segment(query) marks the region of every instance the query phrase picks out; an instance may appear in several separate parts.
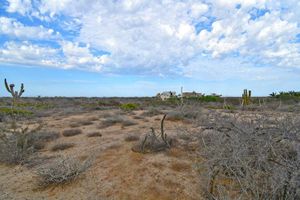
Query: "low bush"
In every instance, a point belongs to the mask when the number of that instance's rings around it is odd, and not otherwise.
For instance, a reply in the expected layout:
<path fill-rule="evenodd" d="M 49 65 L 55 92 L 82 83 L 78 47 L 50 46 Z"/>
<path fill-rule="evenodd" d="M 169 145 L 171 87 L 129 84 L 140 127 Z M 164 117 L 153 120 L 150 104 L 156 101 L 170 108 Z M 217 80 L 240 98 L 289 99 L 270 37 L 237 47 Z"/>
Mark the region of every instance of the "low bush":
<path fill-rule="evenodd" d="M 57 144 L 56 144 L 51 147 L 51 151 L 60 151 L 68 149 L 73 147 L 76 145 L 73 143 L 59 143 Z"/>
<path fill-rule="evenodd" d="M 118 124 L 120 124 L 125 127 L 125 126 L 129 126 L 136 125 L 137 123 L 126 118 L 119 116 L 112 116 L 108 118 L 107 118 L 103 121 L 102 122 L 99 128 L 105 128 Z"/>
<path fill-rule="evenodd" d="M 69 129 L 65 130 L 62 132 L 63 136 L 68 137 L 74 136 L 80 134 L 82 134 L 82 130 L 80 129 Z"/>
<path fill-rule="evenodd" d="M 125 103 L 127 104 L 123 104 L 119 107 L 123 110 L 128 111 L 136 110 L 139 106 L 138 104 L 132 103 Z"/>
<path fill-rule="evenodd" d="M 50 185 L 57 185 L 69 182 L 75 179 L 81 174 L 87 170 L 91 165 L 91 161 L 89 160 L 83 161 L 83 162 L 77 159 L 73 158 L 71 158 L 61 157 L 59 158 L 55 160 L 50 164 L 42 167 L 37 170 L 37 173 L 39 181 L 38 184 L 42 187 L 46 187 Z"/>
<path fill-rule="evenodd" d="M 142 113 L 141 116 L 150 117 L 156 116 L 161 114 L 163 113 L 159 110 L 154 108 L 150 108 L 150 109 Z"/>
<path fill-rule="evenodd" d="M 202 176 L 202 180 L 207 180 L 207 186 L 204 190 L 208 199 L 236 199 L 229 195 L 238 191 L 237 198 L 244 199 L 280 199 L 291 200 L 300 198 L 300 192 L 299 188 L 300 184 L 300 153 L 299 138 L 300 128 L 299 126 L 300 118 L 295 116 L 291 117 L 286 117 L 282 116 L 277 119 L 257 115 L 252 117 L 251 121 L 245 120 L 236 116 L 221 116 L 218 114 L 213 116 L 215 121 L 209 125 L 210 129 L 209 132 L 203 132 L 199 140 L 201 147 L 199 150 L 203 162 L 199 165 L 199 171 Z M 224 181 L 228 182 L 225 185 Z"/>
<path fill-rule="evenodd" d="M 141 138 L 139 136 L 135 135 L 129 135 L 125 137 L 125 141 L 129 142 L 136 141 L 137 141 Z"/>
<path fill-rule="evenodd" d="M 42 131 L 34 132 L 34 131 L 26 133 L 22 133 L 14 134 L 10 136 L 0 138 L 0 162 L 6 163 L 9 164 L 22 164 L 35 152 L 39 150 L 43 149 L 46 143 L 47 142 L 55 140 L 60 136 L 59 133 L 50 131 L 46 131 L 40 130 Z"/>
<path fill-rule="evenodd" d="M 0 109 L 0 113 L 8 115 L 14 114 L 13 115 L 27 116 L 29 116 L 33 115 L 33 112 L 26 110 L 17 109 L 13 109 L 6 107 L 1 107 Z"/>
<path fill-rule="evenodd" d="M 90 132 L 92 133 L 88 133 L 87 136 L 88 137 L 100 137 L 103 135 L 99 132 Z"/>

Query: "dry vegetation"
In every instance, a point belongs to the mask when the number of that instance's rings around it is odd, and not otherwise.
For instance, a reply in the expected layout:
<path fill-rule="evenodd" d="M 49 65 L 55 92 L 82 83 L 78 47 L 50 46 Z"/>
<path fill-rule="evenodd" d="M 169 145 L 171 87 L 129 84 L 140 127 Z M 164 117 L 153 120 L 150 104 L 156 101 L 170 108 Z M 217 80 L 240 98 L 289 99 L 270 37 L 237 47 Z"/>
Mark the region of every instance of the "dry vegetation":
<path fill-rule="evenodd" d="M 68 137 L 76 136 L 77 135 L 82 134 L 82 130 L 80 129 L 66 129 L 68 130 L 64 130 L 62 133 L 63 136 Z"/>
<path fill-rule="evenodd" d="M 18 100 L 14 109 L 25 110 L 12 116 L 9 112 L 1 115 L 0 154 L 0 199 L 256 199 L 285 200 L 300 199 L 300 100 L 296 99 L 279 100 L 275 98 L 253 99 L 251 105 L 241 106 L 239 98 L 229 98 L 216 102 L 190 100 L 181 105 L 179 101 L 162 102 L 152 98 L 107 98 L 103 99 L 93 98 L 42 98 L 38 99 L 24 98 Z M 1 106 L 10 109 L 11 98 L 1 98 Z"/>

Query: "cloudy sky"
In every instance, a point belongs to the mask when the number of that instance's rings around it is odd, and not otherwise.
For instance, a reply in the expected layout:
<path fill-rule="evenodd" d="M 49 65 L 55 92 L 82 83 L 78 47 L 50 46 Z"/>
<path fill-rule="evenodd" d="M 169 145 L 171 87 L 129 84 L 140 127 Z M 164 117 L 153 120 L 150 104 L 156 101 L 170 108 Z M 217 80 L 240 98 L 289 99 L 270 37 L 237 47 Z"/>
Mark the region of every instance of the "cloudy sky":
<path fill-rule="evenodd" d="M 273 91 L 290 90 L 300 90 L 300 0 L 294 0 L 139 0 L 0 0 L 0 79 L 6 78 L 16 83 L 25 82 L 27 96 L 152 96 L 163 90 L 172 90 L 179 91 L 181 86 L 186 90 L 194 90 L 207 93 L 216 92 L 228 96 L 238 96 L 244 88 L 252 89 L 254 95 L 267 95 Z"/>

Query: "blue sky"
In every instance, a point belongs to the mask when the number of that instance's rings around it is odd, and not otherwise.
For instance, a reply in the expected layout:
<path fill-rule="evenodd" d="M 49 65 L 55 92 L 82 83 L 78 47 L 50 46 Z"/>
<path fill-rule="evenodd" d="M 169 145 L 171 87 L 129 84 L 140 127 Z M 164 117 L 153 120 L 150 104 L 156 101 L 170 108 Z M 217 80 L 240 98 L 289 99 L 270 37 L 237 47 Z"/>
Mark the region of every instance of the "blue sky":
<path fill-rule="evenodd" d="M 185 91 L 194 90 L 208 94 L 214 92 L 229 96 L 239 96 L 244 88 L 251 89 L 256 96 L 267 95 L 273 91 L 292 90 L 299 90 L 300 79 L 300 3 L 296 0 L 187 0 L 183 1 L 175 0 L 125 0 L 121 1 L 87 0 L 78 1 L 64 0 L 1 0 L 0 5 L 0 80 L 6 79 L 17 84 L 24 82 L 27 96 L 153 96 L 157 93 L 166 90 L 180 91 L 182 85 Z M 0 95 L 8 95 L 2 91 Z"/>

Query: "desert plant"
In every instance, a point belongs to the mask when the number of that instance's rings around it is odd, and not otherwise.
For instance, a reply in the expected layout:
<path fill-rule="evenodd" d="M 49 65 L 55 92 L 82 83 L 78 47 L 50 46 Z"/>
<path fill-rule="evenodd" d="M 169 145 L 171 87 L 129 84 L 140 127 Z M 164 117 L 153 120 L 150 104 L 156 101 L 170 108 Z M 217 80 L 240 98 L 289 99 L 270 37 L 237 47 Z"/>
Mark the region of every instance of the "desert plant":
<path fill-rule="evenodd" d="M 88 133 L 87 136 L 88 137 L 102 137 L 102 134 L 99 132 L 90 132 L 92 133 Z"/>
<path fill-rule="evenodd" d="M 73 143 L 58 143 L 56 144 L 51 147 L 51 151 L 60 151 L 68 149 L 73 147 L 76 145 Z"/>
<path fill-rule="evenodd" d="M 200 166 L 205 167 L 200 170 L 203 175 L 209 175 L 206 189 L 209 198 L 218 199 L 227 192 L 232 194 L 238 190 L 238 195 L 240 199 L 285 199 L 287 200 L 298 199 L 300 196 L 299 186 L 300 182 L 300 162 L 299 155 L 300 155 L 299 136 L 300 130 L 298 124 L 300 119 L 290 119 L 290 118 L 271 120 L 262 116 L 257 116 L 252 120 L 248 122 L 236 117 L 219 117 L 215 115 L 214 118 L 216 123 L 211 126 L 210 132 L 201 136 L 200 141 L 202 145 L 200 152 L 205 161 Z M 222 184 L 222 182 L 226 182 L 231 184 Z M 229 196 L 230 200 L 235 197 Z"/>
<path fill-rule="evenodd" d="M 62 132 L 63 136 L 68 137 L 74 136 L 80 134 L 82 134 L 82 130 L 80 129 L 67 129 Z"/>
<path fill-rule="evenodd" d="M 38 147 L 37 147 L 41 141 L 33 140 L 32 135 L 34 134 L 41 129 L 41 126 L 31 129 L 27 128 L 29 127 L 24 128 L 20 128 L 16 131 L 10 132 L 11 134 L 12 135 L 8 135 L 5 133 L 0 134 L 0 162 L 2 162 L 10 164 L 23 164 L 26 160 Z M 6 132 L 7 132 L 11 130 L 6 130 Z"/>
<path fill-rule="evenodd" d="M 125 103 L 127 104 L 122 104 L 120 107 L 121 109 L 127 111 L 131 111 L 137 109 L 139 107 L 138 104 L 132 103 Z"/>
<path fill-rule="evenodd" d="M 20 98 L 25 91 L 24 88 L 24 84 L 22 83 L 19 91 L 15 91 L 14 89 L 15 85 L 13 84 L 8 84 L 6 78 L 4 81 L 6 89 L 11 95 L 13 99 L 13 106 L 16 102 L 15 101 Z"/>
<path fill-rule="evenodd" d="M 136 141 L 137 141 L 141 138 L 139 136 L 135 135 L 129 135 L 125 137 L 125 141 L 129 142 Z"/>
<path fill-rule="evenodd" d="M 102 121 L 100 126 L 98 127 L 101 128 L 106 128 L 117 124 L 121 124 L 123 127 L 130 126 L 138 124 L 137 123 L 133 121 L 118 115 L 114 116 L 111 116 Z"/>
<path fill-rule="evenodd" d="M 244 89 L 242 96 L 242 106 L 245 106 L 250 104 L 251 102 L 251 90 L 248 91 L 247 89 Z"/>
<path fill-rule="evenodd" d="M 37 170 L 37 173 L 39 181 L 39 186 L 44 187 L 46 187 L 50 185 L 57 185 L 61 184 L 66 183 L 75 179 L 81 174 L 87 170 L 91 165 L 91 160 L 87 160 L 82 162 L 75 158 L 71 157 L 61 157 L 55 160 L 50 164 L 42 167 Z"/>
<path fill-rule="evenodd" d="M 153 152 L 162 151 L 171 147 L 172 143 L 172 139 L 168 138 L 167 135 L 164 130 L 164 122 L 166 118 L 167 115 L 165 114 L 162 119 L 161 121 L 161 125 L 160 134 L 156 134 L 155 130 L 152 126 L 151 128 L 151 132 L 145 135 L 145 137 L 137 144 L 132 147 L 132 151 L 137 152 L 144 153 L 148 153 Z"/>

